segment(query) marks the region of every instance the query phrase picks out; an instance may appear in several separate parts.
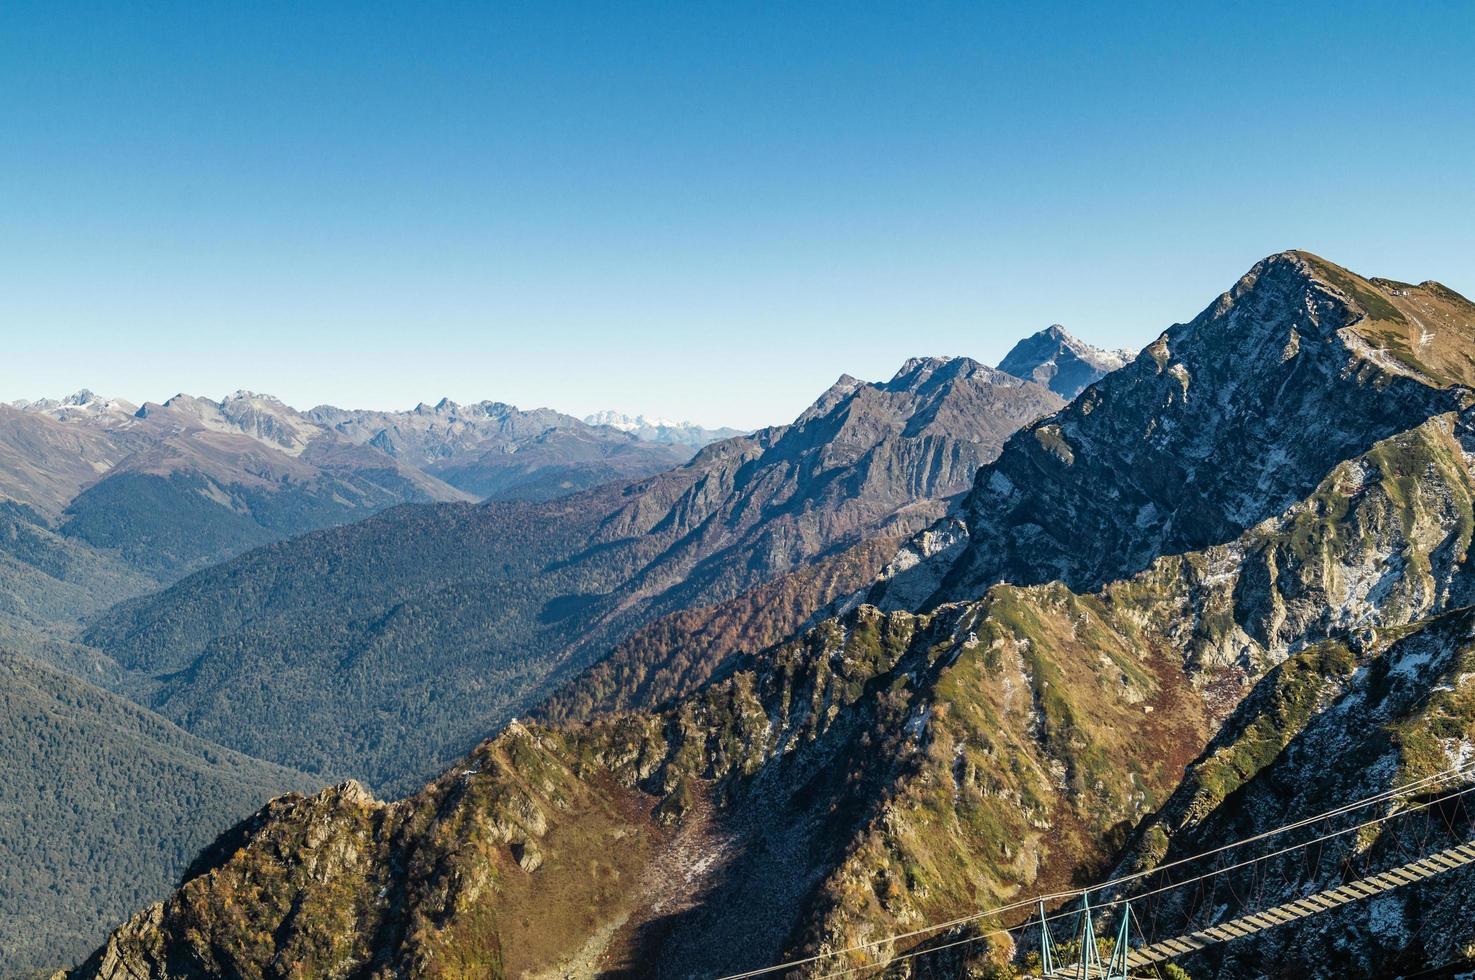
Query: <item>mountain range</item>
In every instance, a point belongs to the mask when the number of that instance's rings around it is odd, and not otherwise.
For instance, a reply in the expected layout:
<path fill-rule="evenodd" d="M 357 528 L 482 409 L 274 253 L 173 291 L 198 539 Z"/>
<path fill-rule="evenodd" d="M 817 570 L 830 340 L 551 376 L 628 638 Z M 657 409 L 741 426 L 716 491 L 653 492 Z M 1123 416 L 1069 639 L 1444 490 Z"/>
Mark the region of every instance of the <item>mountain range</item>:
<path fill-rule="evenodd" d="M 634 633 L 661 617 L 719 605 L 785 575 L 831 560 L 876 535 L 905 535 L 935 521 L 1013 430 L 1062 404 L 1050 391 L 964 358 L 909 360 L 888 383 L 865 383 L 844 375 L 793 423 L 708 445 L 684 465 L 634 483 L 606 485 L 558 499 L 407 508 L 254 551 L 100 617 L 82 638 L 151 686 L 147 704 L 191 731 L 256 756 L 315 771 L 347 770 L 374 786 L 407 790 Z M 782 620 L 791 629 L 834 595 L 832 590 L 799 597 Z"/>
<path fill-rule="evenodd" d="M 178 718 L 214 736 L 253 719 L 234 708 L 256 689 L 304 661 L 350 671 L 367 654 L 380 659 L 334 696 L 339 703 L 386 669 L 518 623 L 570 624 L 562 646 L 516 643 L 551 681 L 625 643 L 623 664 L 537 720 L 511 721 L 415 793 L 385 804 L 356 782 L 275 800 L 206 849 L 174 895 L 122 924 L 74 977 L 305 976 L 719 976 L 795 959 L 790 976 L 888 968 L 920 976 L 1018 976 L 1022 951 L 980 910 L 1141 869 L 1138 900 L 1161 935 L 1235 914 L 1251 899 L 1287 900 L 1470 836 L 1475 822 L 1461 804 L 1425 808 L 1391 790 L 1414 779 L 1459 788 L 1475 755 L 1475 654 L 1468 552 L 1475 521 L 1475 306 L 1442 285 L 1365 278 L 1302 251 L 1266 258 L 1193 320 L 1170 327 L 1132 361 L 1092 382 L 1067 405 L 1045 386 L 965 361 L 912 361 L 885 385 L 842 379 L 793 425 L 710 446 L 682 468 L 633 484 L 541 504 L 434 504 L 271 546 L 108 614 L 84 638 L 128 670 L 154 677 L 156 708 L 192 691 Z M 1470 967 L 1472 871 L 1456 871 L 1185 957 L 1193 976 L 1387 976 Z M 1298 839 L 1347 829 L 1320 847 L 1225 868 L 1210 886 L 1157 898 L 1152 871 L 1305 817 Z M 764 646 L 726 643 L 726 620 L 792 599 L 803 575 L 823 582 Z M 444 662 L 413 686 L 441 704 L 487 673 Z M 256 659 L 316 622 L 322 634 L 262 670 Z M 308 743 L 253 735 L 252 754 L 301 754 Z M 340 751 L 342 760 L 395 759 L 365 740 Z M 858 575 L 819 571 L 841 555 L 874 575 L 848 589 Z M 432 556 L 451 556 L 461 580 L 426 570 Z M 460 699 L 457 717 L 497 699 L 479 692 Z M 1379 791 L 1380 803 L 1308 819 Z M 424 737 L 426 713 L 388 740 Z M 380 699 L 380 718 L 407 707 Z"/>
<path fill-rule="evenodd" d="M 910 361 L 892 382 L 868 385 L 846 377 L 794 425 L 742 436 L 659 478 L 572 496 L 565 507 L 544 499 L 399 509 L 353 532 L 378 537 L 385 556 L 423 563 L 432 594 L 454 589 L 522 601 L 494 576 L 480 578 L 467 551 L 513 557 L 517 575 L 551 553 L 568 562 L 567 577 L 534 575 L 544 595 L 506 626 L 553 650 L 576 647 L 585 623 L 604 622 L 579 651 L 539 659 L 484 630 L 488 606 L 471 598 L 467 611 L 431 613 L 437 630 L 420 638 L 401 601 L 366 641 L 423 644 L 428 662 L 418 667 L 392 643 L 366 652 L 359 667 L 344 646 L 314 665 L 314 634 L 327 619 L 309 612 L 279 635 L 270 617 L 225 661 L 203 651 L 182 671 L 151 672 L 79 641 L 75 624 L 217 556 L 297 529 L 266 521 L 272 500 L 295 500 L 308 523 L 340 520 L 313 508 L 325 479 L 361 486 L 371 468 L 402 475 L 433 497 L 463 498 L 451 484 L 460 474 L 510 472 L 504 457 L 522 456 L 524 480 L 510 495 L 536 488 L 540 471 L 598 481 L 595 468 L 568 447 L 600 444 L 596 457 L 623 465 L 637 458 L 630 434 L 492 403 L 422 405 L 410 412 L 294 411 L 271 397 L 240 392 L 218 402 L 186 396 L 140 407 L 82 392 L 67 399 L 0 407 L 5 533 L 0 538 L 0 650 L 12 663 L 0 729 L 17 739 L 52 717 L 59 733 L 10 753 L 17 766 L 0 792 L 0 813 L 28 814 L 21 825 L 0 818 L 17 870 L 66 839 L 87 839 L 51 876 L 13 875 L 2 884 L 7 908 L 28 910 L 0 920 L 0 964 L 40 965 L 85 952 L 124 910 L 164 894 L 201 845 L 268 795 L 342 774 L 340 744 L 373 744 L 356 770 L 402 784 L 502 724 L 510 698 L 526 705 L 561 682 L 560 699 L 543 713 L 602 710 L 694 689 L 730 658 L 787 636 L 818 609 L 870 581 L 904 536 L 941 513 L 1010 430 L 1060 404 L 1049 392 L 966 360 Z M 557 583 L 602 577 L 614 584 L 602 620 L 543 612 L 578 604 Z M 178 728 L 150 705 L 202 733 L 260 747 L 272 738 L 316 774 L 258 761 Z M 634 520 L 667 526 L 649 554 L 626 535 L 595 549 L 582 535 L 595 524 Z M 260 642 L 275 644 L 296 667 L 263 666 L 261 696 L 244 688 Z M 681 460 L 700 437 L 689 425 L 651 458 Z M 436 526 L 420 553 L 402 546 L 422 523 Z M 216 579 L 187 576 L 168 601 Z M 573 668 L 602 656 L 598 643 L 615 645 L 599 671 Z M 559 514 L 583 514 L 562 545 Z M 301 552 L 319 559 L 333 555 L 309 535 Z M 345 573 L 364 559 L 352 543 L 343 547 Z M 370 570 L 403 591 L 404 579 L 370 563 Z M 446 675 L 465 689 L 425 681 L 458 660 Z M 268 719 L 256 706 L 279 697 L 285 707 Z M 126 605 L 100 623 L 93 638 L 135 607 Z M 500 658 L 522 673 L 486 674 Z M 705 638 L 700 653 L 684 640 L 692 630 Z M 275 561 L 271 547 L 241 561 Z M 306 698 L 291 702 L 294 671 Z M 628 686 L 624 671 L 651 673 Z M 334 602 L 362 600 L 349 588 Z"/>
<path fill-rule="evenodd" d="M 82 390 L 66 399 L 0 404 L 0 627 L 14 634 L 75 625 L 82 617 L 260 545 L 368 516 L 403 503 L 497 499 L 548 499 L 603 483 L 643 477 L 682 463 L 693 451 L 690 443 L 653 441 L 606 426 L 593 426 L 547 409 L 524 412 L 497 402 L 460 406 L 447 400 L 405 412 L 346 411 L 323 406 L 301 414 L 276 399 L 242 390 L 217 401 L 185 395 L 139 406 Z"/>

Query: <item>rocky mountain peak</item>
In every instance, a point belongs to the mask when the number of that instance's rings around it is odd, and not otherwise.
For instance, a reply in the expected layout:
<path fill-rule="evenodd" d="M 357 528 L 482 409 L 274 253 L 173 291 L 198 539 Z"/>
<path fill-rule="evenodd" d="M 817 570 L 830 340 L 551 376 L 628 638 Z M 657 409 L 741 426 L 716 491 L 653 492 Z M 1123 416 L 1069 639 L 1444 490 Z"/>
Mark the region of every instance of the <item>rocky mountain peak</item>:
<path fill-rule="evenodd" d="M 191 423 L 214 431 L 243 434 L 291 456 L 301 456 L 310 442 L 325 434 L 322 427 L 275 397 L 240 389 L 227 395 L 218 402 L 181 393 L 170 398 L 160 406 L 145 405 L 138 413 L 140 417 L 150 417 L 160 409 L 173 413 Z"/>
<path fill-rule="evenodd" d="M 1000 371 L 1044 385 L 1068 400 L 1075 398 L 1080 392 L 1109 373 L 1120 368 L 1135 356 L 1129 351 L 1108 351 L 1086 343 L 1073 336 L 1062 325 L 1054 324 L 1017 343 L 998 365 Z"/>
<path fill-rule="evenodd" d="M 864 382 L 844 372 L 828 389 L 827 388 L 795 422 L 799 424 L 810 418 L 825 416 L 846 399 L 865 386 Z"/>
<path fill-rule="evenodd" d="M 927 387 L 944 384 L 965 378 L 983 381 L 990 384 L 1015 387 L 1021 381 L 1011 375 L 996 370 L 968 357 L 960 356 L 934 356 L 913 358 L 907 360 L 886 385 L 889 389 L 919 391 Z"/>
<path fill-rule="evenodd" d="M 1284 251 L 1260 262 L 1191 322 L 1171 326 L 1132 363 L 1106 376 L 1059 413 L 1017 431 L 994 463 L 981 468 L 963 509 L 967 547 L 917 542 L 885 601 L 911 604 L 939 582 L 936 597 L 974 597 L 998 581 L 1031 583 L 1060 578 L 1075 589 L 1141 571 L 1156 555 L 1180 553 L 1227 540 L 1308 494 L 1332 465 L 1436 414 L 1459 409 L 1471 397 L 1447 373 L 1459 365 L 1398 346 L 1400 317 L 1416 315 L 1427 325 L 1435 321 L 1433 297 L 1421 297 L 1424 308 L 1397 308 L 1385 289 L 1305 253 Z M 1444 300 L 1445 350 L 1463 351 L 1475 336 L 1475 307 L 1464 305 L 1467 327 L 1454 328 L 1460 314 L 1455 300 Z"/>
<path fill-rule="evenodd" d="M 893 376 L 892 381 L 894 382 L 915 374 L 931 374 L 937 370 L 955 362 L 969 360 L 965 358 L 955 358 L 943 356 L 910 357 Z"/>

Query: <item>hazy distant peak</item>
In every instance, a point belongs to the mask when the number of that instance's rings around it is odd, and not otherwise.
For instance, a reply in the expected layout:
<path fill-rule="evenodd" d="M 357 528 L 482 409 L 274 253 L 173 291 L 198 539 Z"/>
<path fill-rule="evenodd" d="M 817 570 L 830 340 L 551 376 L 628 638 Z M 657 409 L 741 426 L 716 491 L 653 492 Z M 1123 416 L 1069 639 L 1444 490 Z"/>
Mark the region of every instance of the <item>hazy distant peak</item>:
<path fill-rule="evenodd" d="M 323 434 L 323 428 L 273 396 L 240 389 L 226 396 L 219 402 L 182 393 L 169 398 L 160 408 L 177 413 L 206 428 L 214 431 L 244 434 L 293 456 L 300 455 L 311 441 Z M 150 413 L 147 406 L 138 413 L 146 418 Z"/>
<path fill-rule="evenodd" d="M 1109 351 L 1081 341 L 1059 324 L 1053 324 L 1016 344 L 998 366 L 1001 371 L 1045 386 L 1068 400 L 1075 398 L 1080 392 L 1107 374 L 1120 368 L 1135 357 L 1134 353 L 1125 350 Z"/>
<path fill-rule="evenodd" d="M 742 430 L 726 427 L 708 428 L 687 420 L 679 421 L 663 417 L 640 414 L 632 415 L 613 410 L 603 410 L 584 417 L 583 422 L 588 425 L 606 427 L 629 434 L 644 441 L 696 447 L 701 447 L 713 442 L 743 434 Z"/>
<path fill-rule="evenodd" d="M 26 412 L 46 415 L 61 421 L 75 421 L 112 422 L 125 420 L 134 414 L 137 407 L 126 401 L 101 396 L 89 389 L 83 388 L 61 399 L 43 398 L 32 401 L 22 399 L 10 403 L 10 407 Z"/>

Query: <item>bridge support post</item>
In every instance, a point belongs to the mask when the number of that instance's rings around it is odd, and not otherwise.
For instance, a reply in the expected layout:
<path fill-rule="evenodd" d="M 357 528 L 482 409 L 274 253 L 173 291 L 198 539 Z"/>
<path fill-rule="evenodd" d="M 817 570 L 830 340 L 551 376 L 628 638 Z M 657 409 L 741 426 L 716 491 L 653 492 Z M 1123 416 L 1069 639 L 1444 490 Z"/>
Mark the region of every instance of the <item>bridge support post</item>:
<path fill-rule="evenodd" d="M 1102 969 L 1096 942 L 1096 936 L 1089 903 L 1089 892 L 1083 892 L 1078 934 L 1080 941 L 1080 955 L 1077 972 L 1077 980 L 1099 980 L 1102 974 Z"/>
<path fill-rule="evenodd" d="M 1040 951 L 1041 973 L 1043 977 L 1049 977 L 1055 972 L 1055 948 L 1043 901 L 1039 901 L 1038 906 L 1040 921 Z"/>
<path fill-rule="evenodd" d="M 1116 940 L 1106 971 L 1106 980 L 1129 980 L 1128 967 L 1128 958 L 1130 950 L 1130 926 L 1132 915 L 1130 904 L 1123 900 L 1121 917 Z"/>

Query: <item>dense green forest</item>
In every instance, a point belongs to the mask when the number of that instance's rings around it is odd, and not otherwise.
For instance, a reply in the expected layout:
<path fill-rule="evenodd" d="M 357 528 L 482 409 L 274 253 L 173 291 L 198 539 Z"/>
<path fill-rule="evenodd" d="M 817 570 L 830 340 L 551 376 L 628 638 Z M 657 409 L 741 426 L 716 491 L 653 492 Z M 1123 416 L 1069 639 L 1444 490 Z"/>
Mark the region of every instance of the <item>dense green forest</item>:
<path fill-rule="evenodd" d="M 193 470 L 164 474 L 119 473 L 82 492 L 68 507 L 59 533 L 125 559 L 131 566 L 165 579 L 227 559 L 247 549 L 297 534 L 355 520 L 404 501 L 429 499 L 402 475 L 389 468 L 382 470 L 360 470 L 341 478 L 326 469 L 312 482 L 299 484 L 285 481 L 263 486 L 218 483 Z"/>
<path fill-rule="evenodd" d="M 197 738 L 136 704 L 26 657 L 0 651 L 0 813 L 0 977 L 28 969 L 68 965 L 94 948 L 111 924 L 166 894 L 201 848 L 271 797 L 292 789 L 311 790 L 317 781 L 300 773 L 249 758 Z"/>
<path fill-rule="evenodd" d="M 157 581 L 108 556 L 53 532 L 37 512 L 15 502 L 0 500 L 0 620 L 31 626 L 58 623 L 74 623 L 82 617 L 99 612 L 117 602 L 157 587 Z"/>
<path fill-rule="evenodd" d="M 691 693 L 714 675 L 737 662 L 743 653 L 754 653 L 797 633 L 815 611 L 870 584 L 899 543 L 895 537 L 879 537 L 865 542 L 841 554 L 782 577 L 722 603 L 671 613 L 636 631 L 600 660 L 561 687 L 533 713 L 536 717 L 558 724 L 584 721 L 610 712 L 655 709 Z"/>

